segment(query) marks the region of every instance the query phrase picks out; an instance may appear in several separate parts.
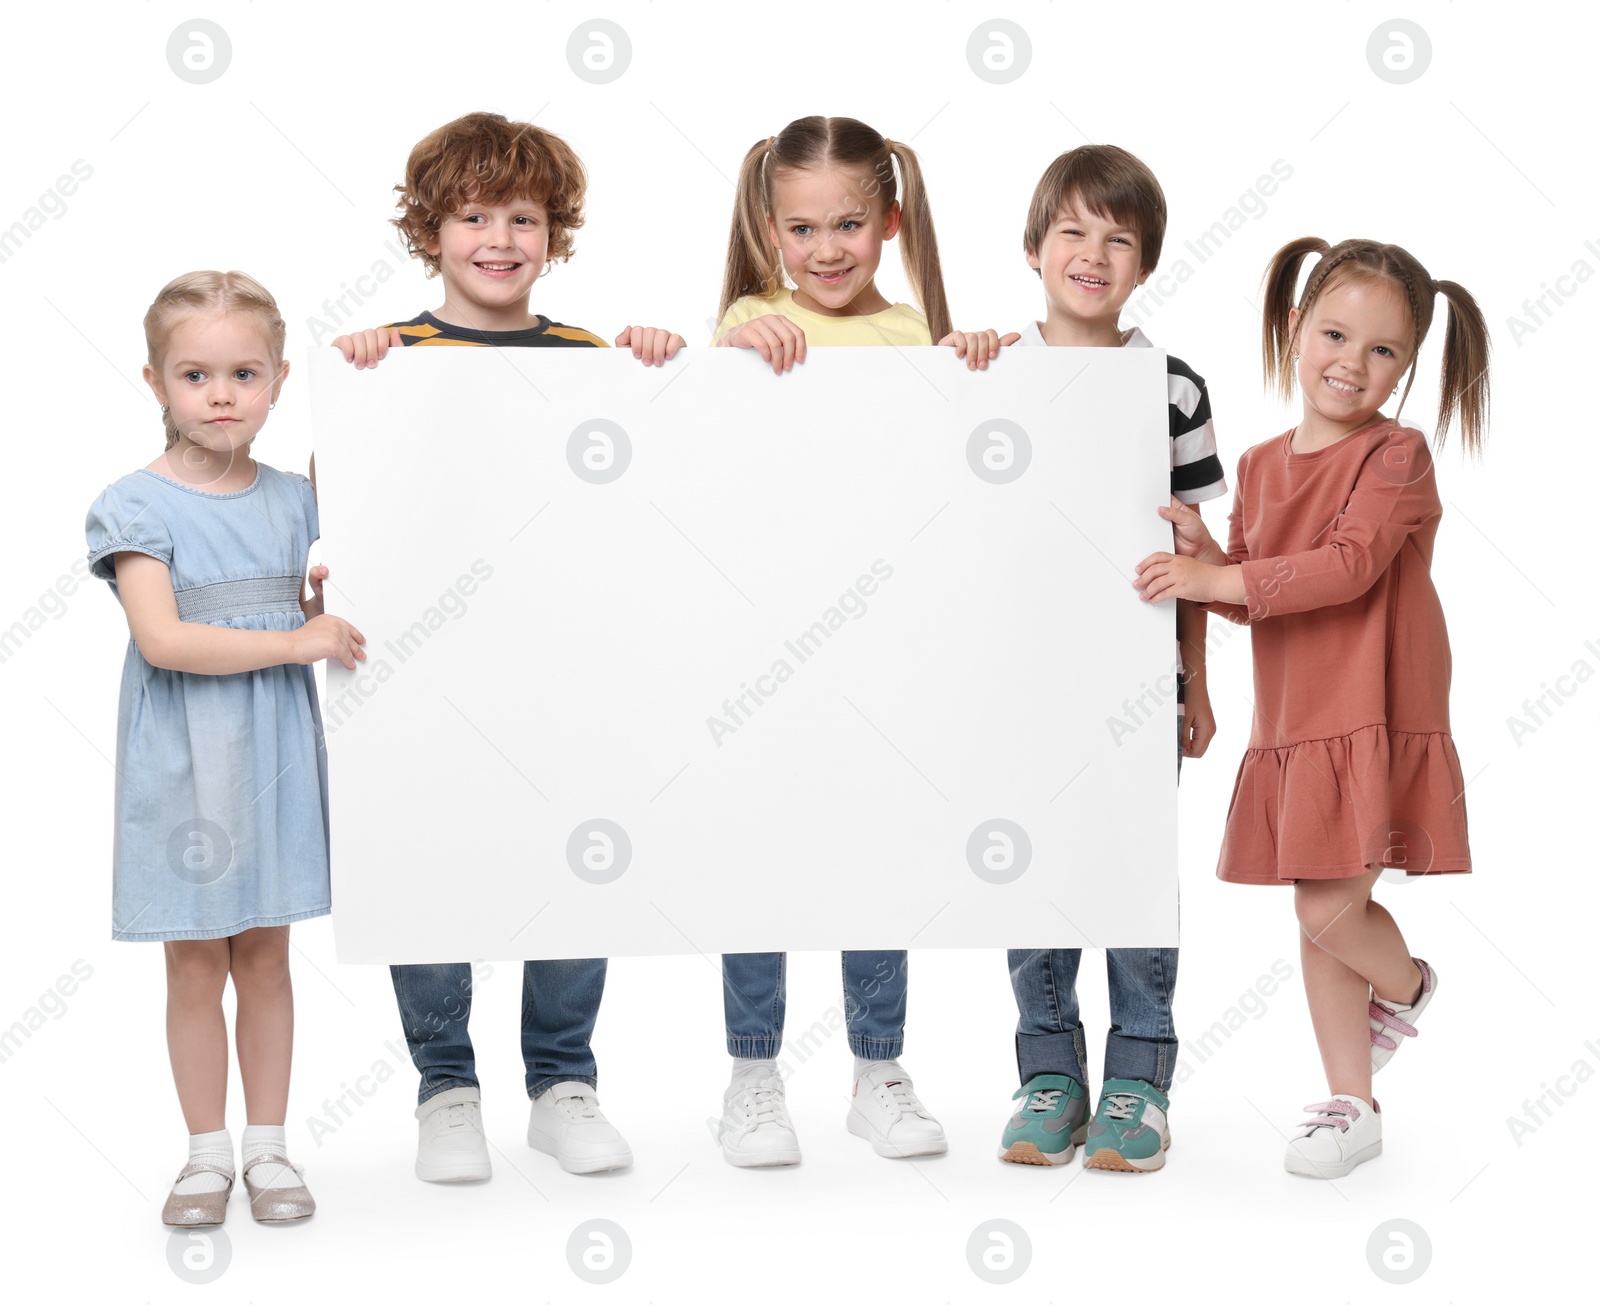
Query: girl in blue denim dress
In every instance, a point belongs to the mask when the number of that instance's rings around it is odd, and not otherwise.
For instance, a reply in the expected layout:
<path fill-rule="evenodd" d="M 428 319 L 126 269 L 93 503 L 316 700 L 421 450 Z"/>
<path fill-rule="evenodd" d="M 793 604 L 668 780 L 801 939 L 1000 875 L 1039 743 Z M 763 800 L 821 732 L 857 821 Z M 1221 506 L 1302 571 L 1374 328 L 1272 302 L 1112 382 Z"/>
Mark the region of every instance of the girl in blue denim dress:
<path fill-rule="evenodd" d="M 113 938 L 163 942 L 168 982 L 167 1036 L 174 1077 L 190 1136 L 190 1155 L 164 1207 L 164 1223 L 188 1227 L 221 1224 L 234 1180 L 233 1147 L 224 1123 L 229 1041 L 220 999 L 229 976 L 235 985 L 240 1069 L 246 1100 L 242 1171 L 255 1219 L 276 1222 L 307 1218 L 315 1205 L 285 1151 L 284 1128 L 292 1044 L 293 1009 L 287 957 L 289 923 L 330 912 L 327 768 L 311 664 L 335 656 L 351 669 L 364 655 L 360 633 L 336 616 L 322 614 L 323 567 L 310 571 L 312 598 L 302 599 L 308 549 L 320 532 L 312 482 L 253 461 L 250 450 L 289 369 L 282 357 L 285 327 L 271 294 L 242 273 L 195 272 L 163 288 L 144 319 L 149 359 L 143 374 L 163 407 L 167 449 L 153 462 L 108 486 L 91 507 L 86 524 L 91 570 L 110 583 L 130 623 L 118 717 L 113 874 Z"/>

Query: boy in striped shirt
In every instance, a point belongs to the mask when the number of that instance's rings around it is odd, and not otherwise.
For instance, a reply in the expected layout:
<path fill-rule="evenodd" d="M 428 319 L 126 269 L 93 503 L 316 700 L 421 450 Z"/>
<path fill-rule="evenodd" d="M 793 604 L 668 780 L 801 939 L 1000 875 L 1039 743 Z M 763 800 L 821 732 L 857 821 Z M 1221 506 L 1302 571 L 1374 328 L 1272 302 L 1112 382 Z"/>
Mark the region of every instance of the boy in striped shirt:
<path fill-rule="evenodd" d="M 1008 960 L 1019 1013 L 1016 1044 L 1021 1087 L 1012 1099 L 1021 1101 L 1004 1129 L 998 1156 L 1012 1163 L 1064 1165 L 1083 1143 L 1085 1167 L 1144 1173 L 1161 1167 L 1170 1138 L 1166 1116 L 1178 1044 L 1170 1012 L 1178 958 L 1177 948 L 1107 948 L 1106 953 L 1111 1020 L 1100 1100 L 1092 1121 L 1087 1119 L 1086 1050 L 1075 987 L 1081 949 L 1010 950 Z M 1120 310 L 1158 264 L 1166 222 L 1165 195 L 1143 162 L 1116 146 L 1089 145 L 1064 153 L 1049 166 L 1035 190 L 1023 240 L 1028 261 L 1041 277 L 1047 304 L 1046 320 L 1028 325 L 1019 345 L 1154 347 L 1138 329 L 1120 329 Z M 1223 495 L 1227 490 L 1213 435 L 1209 398 L 1202 377 L 1170 353 L 1167 358 L 1172 496 L 1188 506 Z M 1203 756 L 1215 729 L 1205 681 L 1205 612 L 1194 604 L 1178 601 L 1180 758 Z"/>

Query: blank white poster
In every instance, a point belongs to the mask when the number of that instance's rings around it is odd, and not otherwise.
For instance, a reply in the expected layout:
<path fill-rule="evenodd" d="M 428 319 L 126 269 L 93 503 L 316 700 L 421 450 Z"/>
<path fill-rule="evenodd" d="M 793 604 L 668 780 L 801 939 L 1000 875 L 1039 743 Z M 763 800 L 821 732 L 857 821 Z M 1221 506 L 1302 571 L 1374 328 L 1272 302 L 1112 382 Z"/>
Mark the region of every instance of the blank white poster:
<path fill-rule="evenodd" d="M 329 664 L 324 709 L 331 773 L 334 918 L 340 961 L 390 963 L 762 950 L 1169 945 L 1177 942 L 1175 618 L 1172 605 L 1144 605 L 1131 585 L 1136 562 L 1172 542 L 1155 508 L 1167 501 L 1170 460 L 1163 353 L 1141 349 L 1006 349 L 987 372 L 969 372 L 948 349 L 818 349 L 781 377 L 747 350 L 690 348 L 658 370 L 611 349 L 413 348 L 359 373 L 326 348 L 311 357 L 326 607 L 362 630 L 369 656 L 356 672 Z"/>

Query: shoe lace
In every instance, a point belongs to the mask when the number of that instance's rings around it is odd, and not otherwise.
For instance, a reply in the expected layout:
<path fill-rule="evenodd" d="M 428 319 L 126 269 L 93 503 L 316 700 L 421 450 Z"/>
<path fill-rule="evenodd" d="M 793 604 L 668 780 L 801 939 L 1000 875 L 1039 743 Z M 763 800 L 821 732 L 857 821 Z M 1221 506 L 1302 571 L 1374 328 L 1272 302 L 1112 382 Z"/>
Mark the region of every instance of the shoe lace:
<path fill-rule="evenodd" d="M 1405 1037 L 1414 1037 L 1418 1035 L 1415 1026 L 1400 1018 L 1392 1008 L 1375 1000 L 1371 1000 L 1368 1007 L 1369 1018 L 1383 1026 L 1383 1029 L 1370 1028 L 1370 1040 L 1372 1044 L 1391 1051 L 1395 1050 L 1398 1045 L 1397 1041 L 1382 1029 L 1392 1030 Z"/>
<path fill-rule="evenodd" d="M 791 1128 L 781 1082 L 771 1076 L 745 1086 L 739 1102 L 743 1115 L 743 1128 L 748 1132 L 770 1124 L 786 1129 Z"/>
<path fill-rule="evenodd" d="M 1312 1131 L 1319 1127 L 1337 1127 L 1340 1133 L 1346 1132 L 1351 1122 L 1359 1118 L 1362 1112 L 1358 1106 L 1346 1101 L 1336 1099 L 1305 1106 L 1304 1111 L 1317 1117 L 1303 1121 L 1297 1126 L 1306 1129 L 1304 1136 L 1310 1136 Z"/>
<path fill-rule="evenodd" d="M 881 1090 L 889 1094 L 894 1105 L 906 1114 L 926 1115 L 927 1111 L 920 1101 L 912 1087 L 909 1078 L 896 1078 L 883 1084 Z"/>
<path fill-rule="evenodd" d="M 1048 1089 L 1033 1091 L 1023 1109 L 1029 1112 L 1036 1113 L 1053 1113 L 1061 1097 L 1064 1093 L 1064 1089 Z"/>
<path fill-rule="evenodd" d="M 1132 1119 L 1141 1103 L 1141 1098 L 1128 1094 L 1109 1094 L 1102 1099 L 1102 1110 L 1111 1120 L 1126 1121 Z"/>

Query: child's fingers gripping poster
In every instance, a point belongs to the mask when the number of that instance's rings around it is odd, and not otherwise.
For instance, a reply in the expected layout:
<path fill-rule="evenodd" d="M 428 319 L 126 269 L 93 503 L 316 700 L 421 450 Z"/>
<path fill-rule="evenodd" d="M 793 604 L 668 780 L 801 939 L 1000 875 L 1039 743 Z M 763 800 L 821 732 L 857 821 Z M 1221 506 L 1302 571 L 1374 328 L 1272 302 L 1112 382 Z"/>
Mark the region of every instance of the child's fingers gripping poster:
<path fill-rule="evenodd" d="M 1170 945 L 1176 942 L 1176 683 L 1173 606 L 1139 603 L 1131 580 L 1140 559 L 1169 547 L 1165 355 L 1156 350 L 1012 351 L 985 372 L 970 372 L 945 350 L 831 348 L 779 378 L 747 350 L 703 350 L 665 370 L 642 367 L 622 350 L 415 350 L 358 372 L 324 349 L 310 359 L 327 593 L 368 640 L 355 672 L 330 662 L 323 709 L 330 768 L 335 925 L 341 961 L 391 962 L 826 949 Z"/>

